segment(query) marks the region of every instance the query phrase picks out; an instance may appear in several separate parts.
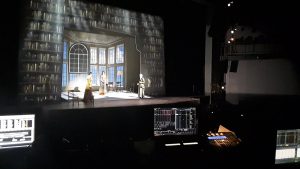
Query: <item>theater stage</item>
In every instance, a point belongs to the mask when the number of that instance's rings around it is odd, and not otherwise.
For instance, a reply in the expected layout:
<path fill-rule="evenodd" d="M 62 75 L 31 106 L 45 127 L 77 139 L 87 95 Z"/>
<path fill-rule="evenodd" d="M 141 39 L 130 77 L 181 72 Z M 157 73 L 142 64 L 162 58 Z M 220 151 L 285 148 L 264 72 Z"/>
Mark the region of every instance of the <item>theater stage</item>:
<path fill-rule="evenodd" d="M 109 93 L 108 96 L 102 96 L 102 98 L 98 98 L 94 100 L 94 104 L 87 104 L 83 102 L 81 98 L 79 98 L 79 100 L 74 99 L 72 100 L 65 100 L 59 104 L 48 105 L 46 108 L 51 110 L 56 109 L 75 109 L 96 108 L 100 108 L 119 107 L 125 107 L 138 106 L 157 105 L 176 104 L 180 103 L 199 104 L 200 102 L 200 98 L 188 97 L 155 97 L 157 98 L 147 96 L 143 99 L 139 99 L 136 94 L 132 93 L 128 95 L 133 97 L 116 97 L 122 95 L 121 93 Z M 123 95 L 124 96 L 124 92 Z"/>

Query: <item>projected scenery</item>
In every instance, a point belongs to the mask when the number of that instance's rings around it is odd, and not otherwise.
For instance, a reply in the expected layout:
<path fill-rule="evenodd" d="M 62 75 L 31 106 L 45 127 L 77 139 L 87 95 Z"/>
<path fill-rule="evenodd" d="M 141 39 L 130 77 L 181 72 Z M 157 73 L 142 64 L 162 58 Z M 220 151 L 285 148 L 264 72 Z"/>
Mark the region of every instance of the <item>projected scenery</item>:
<path fill-rule="evenodd" d="M 163 22 L 160 17 L 151 15 L 108 6 L 97 3 L 91 3 L 79 1 L 65 0 L 27 0 L 24 9 L 25 13 L 19 58 L 20 67 L 19 76 L 19 94 L 21 102 L 32 102 L 37 103 L 49 101 L 59 101 L 68 100 L 76 98 L 85 99 L 87 91 L 96 99 L 129 99 L 138 98 L 140 75 L 142 75 L 145 98 L 165 95 L 165 82 L 164 61 Z"/>
<path fill-rule="evenodd" d="M 196 112 L 196 108 L 155 108 L 154 111 L 154 136 L 171 135 L 196 135 L 197 133 L 197 123 Z"/>
<path fill-rule="evenodd" d="M 290 130 L 277 130 L 277 138 L 276 147 L 275 164 L 286 163 L 292 163 L 299 162 L 300 160 L 300 129 L 294 129 Z"/>
<path fill-rule="evenodd" d="M 33 143 L 34 139 L 35 121 L 35 115 L 9 115 L 7 116 L 0 116 L 0 149 L 11 148 L 21 147 L 25 147 L 29 146 Z"/>

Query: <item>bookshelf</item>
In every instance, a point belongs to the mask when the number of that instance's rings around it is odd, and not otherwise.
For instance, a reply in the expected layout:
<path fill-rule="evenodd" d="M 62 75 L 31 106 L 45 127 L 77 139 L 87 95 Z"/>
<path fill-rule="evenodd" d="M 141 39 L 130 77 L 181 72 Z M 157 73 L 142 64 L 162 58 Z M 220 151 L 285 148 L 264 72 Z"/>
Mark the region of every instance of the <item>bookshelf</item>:
<path fill-rule="evenodd" d="M 61 71 L 63 47 L 63 17 L 62 16 L 64 0 L 28 0 L 27 4 L 25 7 L 26 14 L 25 21 L 25 31 L 22 44 L 19 55 L 19 98 L 22 103 L 39 103 L 60 101 L 61 89 Z"/>

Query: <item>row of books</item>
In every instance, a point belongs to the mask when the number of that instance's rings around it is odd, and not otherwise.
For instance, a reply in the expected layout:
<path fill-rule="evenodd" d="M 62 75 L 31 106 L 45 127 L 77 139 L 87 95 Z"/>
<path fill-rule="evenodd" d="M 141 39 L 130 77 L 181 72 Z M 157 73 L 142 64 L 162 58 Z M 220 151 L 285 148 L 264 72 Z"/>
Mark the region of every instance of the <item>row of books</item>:
<path fill-rule="evenodd" d="M 164 75 L 164 68 L 162 67 L 160 68 L 156 67 L 149 67 L 147 68 L 148 72 L 148 75 L 153 75 L 160 76 Z"/>
<path fill-rule="evenodd" d="M 55 74 L 37 75 L 38 76 L 34 75 L 33 75 L 28 73 L 26 74 L 22 77 L 22 82 L 27 83 L 27 82 L 34 83 L 47 83 L 56 84 L 60 83 L 61 80 L 59 75 Z"/>
<path fill-rule="evenodd" d="M 37 95 L 28 95 L 20 97 L 21 101 L 24 102 L 29 103 L 27 102 L 42 103 L 48 101 L 58 101 L 60 100 L 60 96 L 56 94 L 43 95 L 43 94 L 39 96 Z"/>
<path fill-rule="evenodd" d="M 63 26 L 59 24 L 52 23 L 43 21 L 32 21 L 29 23 L 28 30 L 44 31 L 47 32 L 59 33 L 63 33 Z"/>
<path fill-rule="evenodd" d="M 63 23 L 64 19 L 61 14 L 58 14 L 46 12 L 39 10 L 35 11 L 33 11 L 32 14 L 33 19 L 40 20 L 49 21 L 47 22 L 52 22 Z"/>
<path fill-rule="evenodd" d="M 25 84 L 27 85 L 23 85 L 23 93 L 26 94 L 43 94 L 48 95 L 46 94 L 56 93 L 60 92 L 60 87 L 58 85 L 48 84 Z"/>
<path fill-rule="evenodd" d="M 60 73 L 61 71 L 61 64 L 52 64 L 41 62 L 39 63 L 22 63 L 22 71 L 31 72 L 47 72 Z"/>
<path fill-rule="evenodd" d="M 142 55 L 144 59 L 150 59 L 157 60 L 161 60 L 163 56 L 163 54 L 160 50 L 160 52 L 143 52 L 143 54 Z"/>
<path fill-rule="evenodd" d="M 62 52 L 62 45 L 60 44 L 55 44 L 47 42 L 39 42 L 25 41 L 24 44 L 24 49 L 35 50 L 47 51 Z"/>
<path fill-rule="evenodd" d="M 61 59 L 60 55 L 59 54 L 47 53 L 41 53 L 37 52 L 39 53 L 28 51 L 26 51 L 23 56 L 25 56 L 20 60 L 23 61 L 30 61 L 37 62 L 35 61 L 45 62 L 56 62 L 60 63 Z"/>

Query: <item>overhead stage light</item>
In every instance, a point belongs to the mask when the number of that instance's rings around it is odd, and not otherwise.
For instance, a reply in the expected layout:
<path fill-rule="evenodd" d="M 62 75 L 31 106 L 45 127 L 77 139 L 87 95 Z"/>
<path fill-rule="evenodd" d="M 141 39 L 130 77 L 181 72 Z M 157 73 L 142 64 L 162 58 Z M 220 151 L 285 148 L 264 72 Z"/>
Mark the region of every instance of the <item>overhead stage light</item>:
<path fill-rule="evenodd" d="M 230 8 L 233 3 L 233 1 L 232 1 L 227 4 L 228 8 L 229 6 Z"/>
<path fill-rule="evenodd" d="M 197 142 L 185 142 L 187 143 L 183 143 L 183 145 L 197 145 L 199 143 Z"/>
<path fill-rule="evenodd" d="M 165 146 L 180 146 L 182 144 L 178 143 L 168 143 L 170 144 L 165 144 Z"/>

